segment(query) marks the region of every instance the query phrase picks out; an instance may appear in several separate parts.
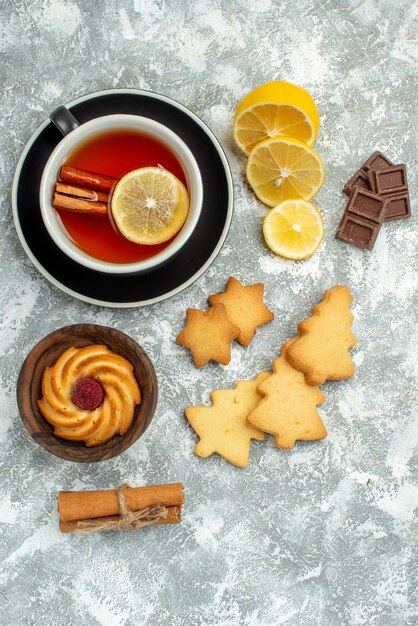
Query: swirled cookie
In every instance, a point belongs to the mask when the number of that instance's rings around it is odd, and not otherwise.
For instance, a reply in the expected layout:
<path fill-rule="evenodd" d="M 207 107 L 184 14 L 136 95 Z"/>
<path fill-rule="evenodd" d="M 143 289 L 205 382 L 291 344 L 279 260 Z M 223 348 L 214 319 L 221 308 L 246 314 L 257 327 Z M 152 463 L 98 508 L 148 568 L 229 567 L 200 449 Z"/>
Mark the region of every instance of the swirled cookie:
<path fill-rule="evenodd" d="M 132 364 L 124 358 L 114 353 L 102 345 L 91 345 L 80 349 L 70 347 L 60 356 L 54 366 L 45 368 L 42 380 L 42 398 L 38 402 L 39 409 L 43 416 L 54 428 L 54 434 L 60 438 L 77 441 L 84 441 L 89 448 L 109 441 L 116 434 L 123 435 L 131 425 L 136 407 L 141 401 L 140 389 L 134 375 Z"/>

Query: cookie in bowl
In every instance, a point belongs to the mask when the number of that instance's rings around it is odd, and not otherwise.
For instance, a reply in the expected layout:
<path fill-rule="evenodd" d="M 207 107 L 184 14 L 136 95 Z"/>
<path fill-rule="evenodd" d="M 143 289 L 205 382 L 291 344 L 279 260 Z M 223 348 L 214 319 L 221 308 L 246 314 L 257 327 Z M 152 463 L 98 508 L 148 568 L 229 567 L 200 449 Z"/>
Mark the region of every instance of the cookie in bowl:
<path fill-rule="evenodd" d="M 44 418 L 54 427 L 54 433 L 57 437 L 73 441 L 82 441 L 90 448 L 107 442 L 115 435 L 123 435 L 130 427 L 133 419 L 136 405 L 140 404 L 141 398 L 140 390 L 133 372 L 133 365 L 126 359 L 114 353 L 102 345 L 90 345 L 83 348 L 70 347 L 61 355 L 53 366 L 45 368 L 42 378 L 42 397 L 38 402 L 39 409 Z"/>
<path fill-rule="evenodd" d="M 108 460 L 126 451 L 142 436 L 152 421 L 158 401 L 158 381 L 152 362 L 145 350 L 131 337 L 117 329 L 95 324 L 76 324 L 57 329 L 39 341 L 30 351 L 23 362 L 17 382 L 17 401 L 23 425 L 36 443 L 50 453 L 68 461 L 90 463 Z"/>

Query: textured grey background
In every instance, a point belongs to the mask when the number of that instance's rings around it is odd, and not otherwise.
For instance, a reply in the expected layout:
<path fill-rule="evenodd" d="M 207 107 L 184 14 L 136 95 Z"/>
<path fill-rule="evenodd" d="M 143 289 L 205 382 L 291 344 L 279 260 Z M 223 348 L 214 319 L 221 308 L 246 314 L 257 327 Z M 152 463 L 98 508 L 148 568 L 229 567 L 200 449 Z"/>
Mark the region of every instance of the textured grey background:
<path fill-rule="evenodd" d="M 416 558 L 418 487 L 416 483 L 417 403 L 417 126 L 418 4 L 412 0 L 286 0 L 202 0 L 191 3 L 172 0 L 133 0 L 94 2 L 86 0 L 2 0 L 1 5 L 0 171 L 1 175 L 1 338 L 0 623 L 4 626 L 30 625 L 125 626 L 312 626 L 410 626 L 417 623 L 417 565 Z M 190 107 L 208 123 L 220 140 L 231 163 L 235 186 L 235 217 L 225 247 L 205 276 L 176 298 L 143 310 L 111 310 L 80 303 L 49 285 L 25 257 L 12 223 L 10 196 L 13 173 L 21 150 L 35 129 L 57 105 L 91 91 L 116 87 L 139 87 L 165 93 Z M 91 466 L 71 464 L 53 457 L 36 446 L 21 426 L 15 402 L 15 381 L 24 356 L 39 339 L 62 324 L 92 321 L 120 328 L 138 340 L 150 354 L 159 376 L 160 400 L 156 416 L 146 436 L 118 459 Z M 292 452 L 274 449 L 271 442 L 253 444 L 249 468 L 239 471 L 219 458 L 203 460 L 192 455 L 195 438 L 181 413 L 186 405 L 206 401 L 211 388 L 227 388 L 269 366 L 278 349 L 326 289 L 336 283 L 348 283 L 354 295 L 356 378 L 323 386 L 327 399 L 322 411 L 330 436 L 322 443 L 298 444 Z M 260 228 L 265 211 L 243 182 L 244 159 L 232 144 L 230 129 L 235 104 L 253 86 L 274 78 L 289 79 L 310 89 L 318 104 L 322 125 L 316 147 L 325 162 L 327 180 L 316 200 L 325 218 L 326 237 L 318 253 L 308 262 L 292 263 L 272 256 L 263 245 Z M 126 534 L 80 538 L 59 535 L 55 510 L 58 490 L 105 487 L 129 480 L 134 485 L 184 480 L 187 498 L 182 525 Z M 244 281 L 265 281 L 267 302 L 277 315 L 274 322 L 260 330 L 248 350 L 234 345 L 231 365 L 195 369 L 187 352 L 174 343 L 187 306 L 204 307 L 207 294 L 220 290 L 231 272 Z M 415 215 L 411 220 L 385 225 L 371 254 L 333 239 L 343 206 L 342 183 L 376 147 L 393 159 L 407 163 Z"/>

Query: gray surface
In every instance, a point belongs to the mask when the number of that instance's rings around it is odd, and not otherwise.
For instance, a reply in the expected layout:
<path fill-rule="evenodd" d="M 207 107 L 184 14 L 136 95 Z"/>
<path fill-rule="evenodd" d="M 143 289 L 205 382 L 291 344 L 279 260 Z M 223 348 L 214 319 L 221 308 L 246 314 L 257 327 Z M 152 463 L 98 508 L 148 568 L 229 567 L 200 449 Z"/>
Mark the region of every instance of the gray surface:
<path fill-rule="evenodd" d="M 155 0 L 90 2 L 86 0 L 2 1 L 1 11 L 2 36 L 0 150 L 2 247 L 1 388 L 0 574 L 2 626 L 30 624 L 92 626 L 269 626 L 410 625 L 417 623 L 416 507 L 417 379 L 416 310 L 417 306 L 417 218 L 384 226 L 373 253 L 364 252 L 333 239 L 343 206 L 340 188 L 362 159 L 377 147 L 408 166 L 414 211 L 417 199 L 417 4 L 413 0 L 285 1 L 255 0 L 182 2 Z M 236 198 L 235 218 L 223 252 L 202 279 L 175 299 L 141 310 L 107 310 L 80 303 L 47 284 L 24 255 L 11 220 L 10 192 L 13 173 L 20 153 L 32 132 L 56 106 L 90 91 L 116 87 L 147 87 L 181 100 L 211 126 L 227 153 L 234 175 Z M 57 460 L 36 446 L 21 426 L 15 403 L 15 379 L 27 351 L 44 335 L 65 323 L 95 321 L 129 332 L 150 354 L 159 376 L 160 400 L 156 417 L 146 436 L 119 458 L 91 467 Z M 353 380 L 323 386 L 327 401 L 322 412 L 330 434 L 323 443 L 299 444 L 290 452 L 274 449 L 271 442 L 253 445 L 248 469 L 237 470 L 219 458 L 203 460 L 192 455 L 195 438 L 181 414 L 185 405 L 207 401 L 210 388 L 227 388 L 269 366 L 280 346 L 329 285 L 349 283 L 354 296 L 357 374 Z M 316 146 L 325 163 L 327 180 L 317 199 L 325 218 L 326 238 L 318 253 L 307 263 L 291 263 L 271 256 L 262 243 L 260 227 L 265 210 L 243 182 L 244 159 L 233 146 L 230 134 L 232 115 L 237 101 L 253 86 L 279 76 L 310 88 L 321 111 L 322 126 Z M 126 534 L 77 538 L 58 534 L 55 508 L 58 489 L 105 487 L 129 480 L 133 485 L 179 481 L 186 483 L 187 499 L 182 525 Z M 247 282 L 264 280 L 267 300 L 277 319 L 259 332 L 248 350 L 234 345 L 231 365 L 194 368 L 187 352 L 174 343 L 187 306 L 204 307 L 207 294 L 220 290 L 230 273 Z"/>

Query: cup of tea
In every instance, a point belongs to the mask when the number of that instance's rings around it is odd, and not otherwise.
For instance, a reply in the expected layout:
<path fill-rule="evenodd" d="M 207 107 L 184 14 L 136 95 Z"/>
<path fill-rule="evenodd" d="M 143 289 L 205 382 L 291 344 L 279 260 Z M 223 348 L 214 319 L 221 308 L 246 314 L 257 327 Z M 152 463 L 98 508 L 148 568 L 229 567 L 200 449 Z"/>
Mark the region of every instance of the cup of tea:
<path fill-rule="evenodd" d="M 60 107 L 50 115 L 51 119 L 64 136 L 50 156 L 44 168 L 40 186 L 40 209 L 45 226 L 54 243 L 69 257 L 78 263 L 90 269 L 109 274 L 126 274 L 146 272 L 165 263 L 178 253 L 192 235 L 201 213 L 203 197 L 203 186 L 200 171 L 192 152 L 180 137 L 166 126 L 149 118 L 134 115 L 122 114 L 102 116 L 80 124 L 65 107 Z M 162 168 L 176 177 L 182 189 L 186 188 L 188 199 L 187 215 L 179 231 L 165 241 L 149 245 L 136 241 L 122 233 L 115 220 L 111 207 L 112 195 L 122 177 L 131 172 L 150 167 Z"/>

